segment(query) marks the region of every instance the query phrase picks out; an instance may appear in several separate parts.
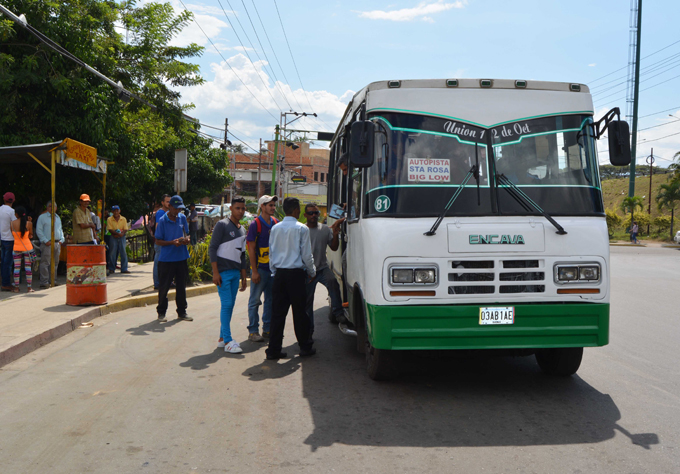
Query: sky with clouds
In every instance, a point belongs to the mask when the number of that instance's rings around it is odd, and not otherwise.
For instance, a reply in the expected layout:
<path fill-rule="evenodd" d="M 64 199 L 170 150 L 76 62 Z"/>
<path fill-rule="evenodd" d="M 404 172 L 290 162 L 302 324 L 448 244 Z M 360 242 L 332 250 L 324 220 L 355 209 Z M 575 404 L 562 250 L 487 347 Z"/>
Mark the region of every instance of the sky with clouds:
<path fill-rule="evenodd" d="M 175 44 L 197 43 L 206 47 L 203 56 L 196 59 L 207 82 L 201 87 L 180 88 L 184 103 L 194 103 L 195 109 L 188 112 L 204 124 L 222 127 L 227 117 L 232 134 L 256 148 L 259 139 L 270 140 L 282 111 L 315 112 L 319 118 L 297 120 L 295 128 L 333 131 L 353 94 L 372 81 L 392 79 L 447 78 L 513 78 L 586 83 L 592 89 L 597 119 L 615 105 L 626 111 L 626 81 L 629 50 L 630 5 L 628 0 L 525 0 L 514 2 L 503 0 L 410 0 L 388 1 L 226 0 L 169 0 L 178 12 L 185 8 L 195 13 L 195 21 L 173 40 Z M 680 15 L 679 0 L 659 0 L 643 5 L 640 115 L 638 157 L 644 161 L 652 146 L 661 166 L 669 164 L 680 147 L 680 37 L 676 22 Z M 219 131 L 203 128 L 218 137 Z"/>

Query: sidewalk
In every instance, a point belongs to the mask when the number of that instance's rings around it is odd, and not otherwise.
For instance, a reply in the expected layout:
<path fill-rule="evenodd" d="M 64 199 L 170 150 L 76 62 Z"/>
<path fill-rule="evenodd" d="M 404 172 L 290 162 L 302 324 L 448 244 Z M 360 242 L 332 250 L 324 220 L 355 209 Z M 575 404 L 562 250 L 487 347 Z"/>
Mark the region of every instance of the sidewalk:
<path fill-rule="evenodd" d="M 28 293 L 11 294 L 11 297 L 0 300 L 0 367 L 76 329 L 82 324 L 101 315 L 139 305 L 156 304 L 157 296 L 156 292 L 135 298 L 129 298 L 143 292 L 150 293 L 153 289 L 153 261 L 142 265 L 132 264 L 128 267 L 132 274 L 117 273 L 107 278 L 108 305 L 99 306 L 66 306 L 66 286 L 63 284 L 54 288 Z M 188 289 L 188 297 L 216 290 L 215 285 L 204 285 Z M 174 300 L 174 290 L 168 296 Z"/>

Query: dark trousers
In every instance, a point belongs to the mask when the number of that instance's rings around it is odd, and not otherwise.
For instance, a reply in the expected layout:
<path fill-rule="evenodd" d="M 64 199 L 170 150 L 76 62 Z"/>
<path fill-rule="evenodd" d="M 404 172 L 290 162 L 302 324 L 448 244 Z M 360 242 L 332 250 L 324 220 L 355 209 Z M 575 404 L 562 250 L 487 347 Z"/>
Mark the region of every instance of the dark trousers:
<path fill-rule="evenodd" d="M 181 261 L 171 262 L 158 261 L 159 291 L 157 311 L 158 315 L 165 315 L 168 307 L 168 300 L 167 295 L 174 278 L 176 285 L 176 303 L 178 316 L 185 315 L 187 307 L 186 292 L 186 287 L 188 276 L 188 267 L 186 259 Z"/>
<path fill-rule="evenodd" d="M 2 287 L 12 287 L 12 274 L 14 265 L 13 260 L 13 256 L 14 240 L 6 241 L 2 240 L 1 243 L 1 249 L 0 262 L 2 282 Z"/>
<path fill-rule="evenodd" d="M 273 281 L 272 296 L 273 304 L 270 331 L 270 339 L 269 346 L 265 353 L 269 355 L 276 355 L 281 352 L 286 318 L 289 309 L 292 305 L 293 318 L 296 337 L 301 350 L 309 350 L 312 346 L 310 322 L 306 312 L 306 284 L 307 276 L 305 270 L 299 269 L 277 269 Z"/>

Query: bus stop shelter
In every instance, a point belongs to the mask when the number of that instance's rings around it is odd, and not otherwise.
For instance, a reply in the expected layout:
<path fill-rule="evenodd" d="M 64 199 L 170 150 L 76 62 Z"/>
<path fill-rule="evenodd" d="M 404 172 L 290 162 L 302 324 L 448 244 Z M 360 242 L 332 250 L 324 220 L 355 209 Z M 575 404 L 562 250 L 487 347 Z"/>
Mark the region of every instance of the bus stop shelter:
<path fill-rule="evenodd" d="M 51 201 L 55 204 L 56 180 L 56 164 L 92 172 L 102 185 L 103 193 L 102 206 L 105 210 L 107 162 L 105 158 L 98 156 L 95 148 L 69 138 L 56 142 L 8 147 L 0 147 L 0 164 L 10 164 L 25 165 L 37 163 L 51 175 Z M 51 212 L 51 261 L 50 284 L 53 288 L 55 284 L 55 265 L 54 238 L 55 213 Z M 105 226 L 102 226 L 102 242 L 105 230 Z M 102 174 L 101 178 L 96 174 Z"/>

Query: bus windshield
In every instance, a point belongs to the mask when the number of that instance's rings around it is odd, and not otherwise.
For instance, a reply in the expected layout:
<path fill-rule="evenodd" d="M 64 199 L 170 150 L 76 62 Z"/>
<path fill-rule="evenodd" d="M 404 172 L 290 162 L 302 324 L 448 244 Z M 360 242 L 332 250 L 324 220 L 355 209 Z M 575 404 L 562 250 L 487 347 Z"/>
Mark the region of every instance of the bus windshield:
<path fill-rule="evenodd" d="M 502 174 L 519 187 L 548 213 L 556 215 L 599 215 L 603 212 L 594 141 L 586 125 L 593 120 L 588 116 L 570 115 L 519 121 L 486 128 L 450 119 L 399 113 L 380 113 L 369 117 L 378 124 L 375 140 L 375 161 L 366 173 L 364 207 L 364 215 L 387 215 L 409 217 L 436 216 L 459 187 L 468 172 L 478 162 L 480 169 L 479 186 L 474 179 L 469 181 L 447 215 L 452 216 L 472 216 L 506 214 L 520 215 L 532 213 L 514 200 L 497 182 L 494 176 Z"/>

